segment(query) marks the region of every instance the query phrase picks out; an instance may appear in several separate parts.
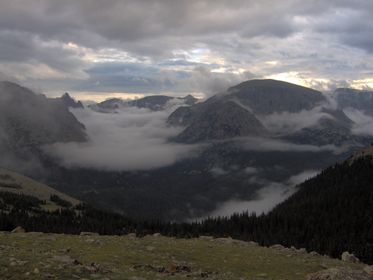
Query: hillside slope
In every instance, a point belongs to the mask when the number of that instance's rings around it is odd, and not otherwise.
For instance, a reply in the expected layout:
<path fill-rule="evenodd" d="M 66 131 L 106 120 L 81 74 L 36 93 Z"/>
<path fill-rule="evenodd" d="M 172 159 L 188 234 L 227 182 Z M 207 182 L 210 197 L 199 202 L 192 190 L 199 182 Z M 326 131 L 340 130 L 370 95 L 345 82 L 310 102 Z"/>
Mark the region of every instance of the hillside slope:
<path fill-rule="evenodd" d="M 99 236 L 95 235 L 81 236 L 62 235 L 35 233 L 0 233 L 0 276 L 5 279 L 119 279 L 141 280 L 162 278 L 173 279 L 203 279 L 201 278 L 231 280 L 244 279 L 271 279 L 275 280 L 286 279 L 290 280 L 305 279 L 306 275 L 326 268 L 337 267 L 344 267 L 362 270 L 363 264 L 352 264 L 329 258 L 292 249 L 260 247 L 253 243 L 248 243 L 227 239 L 212 239 L 208 238 L 190 239 L 177 239 L 158 236 L 147 236 L 143 238 L 136 238 L 132 235 L 122 236 Z"/>
<path fill-rule="evenodd" d="M 56 210 L 62 207 L 55 201 L 51 200 L 51 197 L 58 197 L 67 202 L 73 206 L 79 205 L 80 201 L 56 190 L 46 185 L 40 183 L 27 177 L 17 173 L 7 170 L 0 168 L 0 192 L 10 192 L 12 193 L 35 197 L 47 203 L 42 208 L 50 210 Z M 0 197 L 1 200 L 1 194 Z"/>
<path fill-rule="evenodd" d="M 204 221 L 200 229 L 201 234 L 210 234 L 218 236 L 225 233 L 239 239 L 248 240 L 254 240 L 264 245 L 279 244 L 302 247 L 335 257 L 340 256 L 343 251 L 351 251 L 364 262 L 373 263 L 373 166 L 372 149 L 369 147 L 342 163 L 337 164 L 324 170 L 318 175 L 297 186 L 298 191 L 267 214 L 259 216 L 247 214 L 235 215 L 230 218 L 217 218 Z"/>

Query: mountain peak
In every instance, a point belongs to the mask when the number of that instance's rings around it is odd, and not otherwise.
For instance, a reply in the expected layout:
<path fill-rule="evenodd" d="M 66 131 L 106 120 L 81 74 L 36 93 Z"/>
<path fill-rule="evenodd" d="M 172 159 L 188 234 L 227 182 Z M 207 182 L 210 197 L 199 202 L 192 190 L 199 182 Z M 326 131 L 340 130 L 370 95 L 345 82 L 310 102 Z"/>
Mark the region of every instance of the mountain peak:
<path fill-rule="evenodd" d="M 82 105 L 81 101 L 75 101 L 75 99 L 70 96 L 67 92 L 63 94 L 60 99 L 62 100 L 67 107 L 76 108 L 84 108 L 83 103 Z"/>
<path fill-rule="evenodd" d="M 259 115 L 268 114 L 287 111 L 292 113 L 304 110 L 309 110 L 327 101 L 321 92 L 305 87 L 293 84 L 287 82 L 269 79 L 265 79 L 261 80 L 257 79 L 255 80 L 250 80 L 239 84 L 228 89 L 228 94 L 223 98 L 236 98 L 244 105 L 251 108 L 253 112 Z"/>

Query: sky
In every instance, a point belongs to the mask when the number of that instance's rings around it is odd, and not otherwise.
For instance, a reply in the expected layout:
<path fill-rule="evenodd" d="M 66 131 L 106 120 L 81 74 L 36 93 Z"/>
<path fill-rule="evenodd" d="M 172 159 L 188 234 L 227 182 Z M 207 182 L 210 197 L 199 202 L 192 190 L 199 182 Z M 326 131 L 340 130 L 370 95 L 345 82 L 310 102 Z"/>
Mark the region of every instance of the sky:
<path fill-rule="evenodd" d="M 144 0 L 123 1 L 115 0 L 58 0 L 0 0 L 0 79 L 16 81 L 48 96 L 58 96 L 67 91 L 77 98 L 84 100 L 103 100 L 110 96 L 132 98 L 153 94 L 166 94 L 180 96 L 190 93 L 200 97 L 206 97 L 246 80 L 256 78 L 272 78 L 295 83 L 327 91 L 339 87 L 373 88 L 373 0 L 316 0 L 312 1 L 292 0 L 234 1 L 208 0 L 156 0 L 152 1 Z"/>

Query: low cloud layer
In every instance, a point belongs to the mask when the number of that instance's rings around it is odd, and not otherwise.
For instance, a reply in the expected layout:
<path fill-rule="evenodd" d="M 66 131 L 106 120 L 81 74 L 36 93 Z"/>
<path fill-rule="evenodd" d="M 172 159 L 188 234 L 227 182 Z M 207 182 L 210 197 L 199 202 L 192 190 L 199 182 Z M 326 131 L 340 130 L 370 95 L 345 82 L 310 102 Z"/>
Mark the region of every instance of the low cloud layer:
<path fill-rule="evenodd" d="M 183 158 L 193 156 L 197 153 L 199 147 L 192 145 L 171 144 L 167 142 L 167 138 L 174 136 L 180 131 L 174 128 L 167 127 L 165 120 L 170 112 L 168 111 L 155 112 L 144 109 L 132 108 L 124 108 L 112 114 L 99 113 L 89 109 L 84 110 L 78 109 L 72 111 L 78 119 L 86 126 L 88 135 L 90 139 L 88 143 L 58 143 L 45 147 L 46 151 L 61 161 L 63 165 L 70 167 L 85 167 L 106 170 L 146 170 L 170 165 Z"/>
<path fill-rule="evenodd" d="M 251 137 L 240 139 L 238 143 L 240 144 L 243 149 L 253 151 L 274 151 L 287 152 L 285 151 L 292 152 L 315 152 L 330 151 L 335 154 L 339 154 L 345 151 L 345 147 L 338 147 L 334 145 L 325 145 L 319 146 L 304 144 L 295 144 L 290 142 L 274 139 L 261 138 Z"/>
<path fill-rule="evenodd" d="M 293 194 L 297 190 L 293 187 L 301 183 L 306 180 L 313 177 L 318 174 L 318 171 L 312 170 L 308 170 L 292 176 L 284 183 L 277 182 L 267 182 L 254 177 L 253 176 L 252 181 L 266 185 L 255 193 L 255 199 L 245 201 L 238 199 L 231 199 L 223 203 L 215 210 L 208 215 L 210 217 L 225 216 L 229 216 L 235 213 L 239 213 L 246 212 L 260 214 L 269 212 L 270 210 Z"/>
<path fill-rule="evenodd" d="M 321 119 L 327 118 L 332 119 L 331 115 L 324 112 L 322 106 L 318 106 L 310 110 L 303 110 L 297 113 L 285 112 L 275 113 L 265 116 L 260 119 L 266 128 L 272 132 L 278 134 L 287 133 L 285 134 L 295 132 L 309 126 L 317 125 Z"/>
<path fill-rule="evenodd" d="M 351 132 L 357 135 L 373 136 L 373 117 L 368 115 L 361 111 L 356 109 L 350 108 L 344 110 L 345 114 L 352 120 L 354 121 L 354 126 Z"/>

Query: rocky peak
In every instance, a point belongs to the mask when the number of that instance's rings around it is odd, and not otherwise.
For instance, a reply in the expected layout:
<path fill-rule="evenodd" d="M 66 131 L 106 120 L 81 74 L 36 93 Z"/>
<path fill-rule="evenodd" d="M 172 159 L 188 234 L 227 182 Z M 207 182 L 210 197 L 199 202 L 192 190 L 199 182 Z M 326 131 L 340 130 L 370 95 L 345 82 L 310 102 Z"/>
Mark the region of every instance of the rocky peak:
<path fill-rule="evenodd" d="M 82 105 L 81 101 L 75 101 L 66 91 L 66 93 L 62 95 L 60 99 L 62 100 L 67 107 L 76 108 L 84 108 L 83 103 Z"/>

